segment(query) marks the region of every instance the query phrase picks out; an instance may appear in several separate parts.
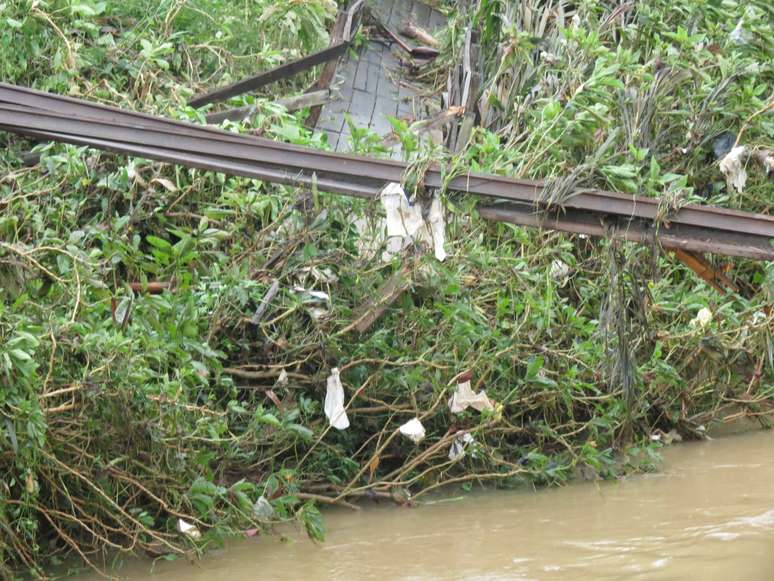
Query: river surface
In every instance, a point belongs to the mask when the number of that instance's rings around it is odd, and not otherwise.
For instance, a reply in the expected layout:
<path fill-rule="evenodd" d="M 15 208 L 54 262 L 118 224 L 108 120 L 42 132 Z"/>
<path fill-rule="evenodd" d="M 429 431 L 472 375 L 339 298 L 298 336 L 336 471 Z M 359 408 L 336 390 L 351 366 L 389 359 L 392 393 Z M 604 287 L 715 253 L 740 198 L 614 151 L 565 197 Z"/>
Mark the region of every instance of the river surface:
<path fill-rule="evenodd" d="M 305 580 L 354 579 L 430 581 L 443 580 L 684 580 L 774 580 L 774 431 L 729 436 L 706 442 L 681 444 L 664 450 L 665 462 L 660 472 L 614 482 L 582 483 L 540 491 L 493 491 L 468 494 L 458 499 L 448 498 L 411 509 L 368 504 L 360 511 L 326 511 L 327 542 L 316 546 L 297 531 L 290 532 L 288 540 L 266 537 L 231 543 L 226 549 L 210 552 L 200 563 L 158 562 L 152 571 L 150 561 L 130 561 L 118 573 L 122 578 L 172 581 L 282 579 Z"/>

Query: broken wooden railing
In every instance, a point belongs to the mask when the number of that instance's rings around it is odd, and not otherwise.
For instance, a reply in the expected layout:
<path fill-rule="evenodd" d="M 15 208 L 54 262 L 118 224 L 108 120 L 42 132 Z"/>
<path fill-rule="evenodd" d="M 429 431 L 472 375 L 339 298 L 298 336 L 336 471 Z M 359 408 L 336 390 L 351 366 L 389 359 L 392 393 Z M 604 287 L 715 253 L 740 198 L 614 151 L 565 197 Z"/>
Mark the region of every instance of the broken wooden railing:
<path fill-rule="evenodd" d="M 357 0 L 347 9 L 339 14 L 332 36 L 333 41 L 324 49 L 234 83 L 195 97 L 189 101 L 189 105 L 196 108 L 209 104 L 223 101 L 233 97 L 257 90 L 262 87 L 297 74 L 317 66 L 337 59 L 344 54 L 351 45 L 364 0 Z"/>
<path fill-rule="evenodd" d="M 320 190 L 376 200 L 387 183 L 402 182 L 409 166 L 403 162 L 321 151 L 130 111 L 0 83 L 0 129 L 37 138 L 88 146 L 103 150 L 272 182 L 293 185 L 316 185 Z M 490 203 L 478 209 L 482 217 L 491 220 L 597 236 L 605 236 L 650 244 L 658 241 L 663 247 L 698 253 L 704 252 L 774 261 L 774 217 L 708 206 L 688 205 L 665 215 L 657 199 L 596 190 L 585 190 L 572 194 L 559 208 L 547 206 L 544 201 L 545 183 L 471 172 L 453 177 L 444 175 L 442 168 L 431 166 L 422 177 L 425 187 L 478 195 L 490 199 Z"/>

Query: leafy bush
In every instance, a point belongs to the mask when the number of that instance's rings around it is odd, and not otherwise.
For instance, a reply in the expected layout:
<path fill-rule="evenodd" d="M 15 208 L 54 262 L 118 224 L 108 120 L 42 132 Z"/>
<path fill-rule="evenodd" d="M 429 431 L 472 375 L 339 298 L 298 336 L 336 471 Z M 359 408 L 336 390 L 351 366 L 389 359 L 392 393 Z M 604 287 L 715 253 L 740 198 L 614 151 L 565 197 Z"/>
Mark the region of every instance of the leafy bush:
<path fill-rule="evenodd" d="M 445 485 L 559 483 L 577 475 L 607 477 L 654 466 L 658 444 L 651 438 L 669 430 L 700 437 L 713 420 L 736 414 L 766 420 L 774 387 L 771 265 L 729 260 L 746 293 L 721 296 L 670 258 L 645 248 L 481 221 L 472 200 L 448 196 L 447 262 L 439 263 L 412 248 L 384 263 L 354 220 L 374 221 L 378 204 L 132 159 L 66 145 L 37 144 L 40 164 L 24 167 L 18 155 L 34 144 L 7 135 L 0 186 L 0 471 L 0 574 L 42 573 L 71 554 L 100 569 L 114 551 L 180 555 L 275 521 L 297 519 L 316 540 L 325 533 L 315 502 L 346 502 L 363 497 L 385 497 L 404 502 Z M 694 1 L 633 3 L 622 16 L 616 3 L 581 1 L 572 14 L 564 3 L 483 0 L 475 14 L 452 17 L 440 68 L 456 57 L 461 25 L 473 18 L 482 34 L 486 127 L 477 130 L 457 166 L 536 178 L 574 177 L 578 185 L 614 188 L 660 197 L 670 207 L 695 199 L 767 213 L 773 205 L 771 182 L 755 167 L 743 192 L 729 191 L 712 156 L 713 139 L 727 130 L 752 146 L 770 144 L 771 19 L 766 4 Z M 6 3 L 0 13 L 0 67 L 5 80 L 200 122 L 201 114 L 183 105 L 189 95 L 326 43 L 334 6 L 327 2 L 95 2 L 65 0 Z M 262 101 L 250 126 L 229 126 L 324 148 L 324 140 L 303 127 L 303 112 L 292 116 Z M 395 272 L 403 272 L 411 286 L 366 333 L 344 332 L 358 310 Z M 322 409 L 326 379 L 334 366 L 341 370 L 352 426 L 343 432 L 330 430 Z M 452 414 L 446 404 L 458 376 L 466 370 L 495 403 L 493 410 Z M 418 446 L 399 436 L 398 427 L 418 415 L 428 434 Z M 461 430 L 471 435 L 464 458 L 450 459 L 449 450 Z M 430 154 L 396 122 L 420 167 Z M 381 144 L 365 131 L 356 132 L 358 149 L 381 152 Z M 278 291 L 259 318 L 255 315 L 272 287 Z M 561 199 L 569 185 L 558 181 L 551 194 Z M 145 291 L 158 282 L 168 284 L 159 295 Z M 304 87 L 300 78 L 276 91 Z M 730 39 L 741 19 L 741 42 Z"/>

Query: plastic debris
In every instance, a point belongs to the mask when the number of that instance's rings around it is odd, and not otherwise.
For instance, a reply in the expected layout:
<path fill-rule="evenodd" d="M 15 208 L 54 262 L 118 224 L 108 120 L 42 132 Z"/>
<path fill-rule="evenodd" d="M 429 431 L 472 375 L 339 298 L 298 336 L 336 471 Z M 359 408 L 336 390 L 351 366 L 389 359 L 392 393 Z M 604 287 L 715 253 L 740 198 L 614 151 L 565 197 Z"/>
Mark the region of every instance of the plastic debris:
<path fill-rule="evenodd" d="M 192 539 L 196 540 L 200 540 L 202 536 L 200 531 L 195 525 L 191 524 L 186 521 L 182 519 L 178 519 L 177 526 L 178 531 Z"/>
<path fill-rule="evenodd" d="M 326 293 L 322 291 L 318 291 L 304 288 L 299 286 L 297 286 L 292 289 L 295 293 L 301 295 L 303 301 L 310 302 L 319 302 L 321 301 L 326 302 L 330 302 L 330 296 Z"/>
<path fill-rule="evenodd" d="M 331 426 L 339 430 L 343 430 L 351 426 L 344 408 L 344 390 L 341 382 L 338 368 L 333 368 L 330 375 L 327 380 L 327 390 L 324 402 L 324 412 Z"/>
<path fill-rule="evenodd" d="M 458 432 L 454 440 L 451 445 L 448 456 L 451 461 L 456 461 L 464 457 L 466 453 L 465 449 L 467 445 L 472 444 L 474 440 L 473 436 L 467 432 Z"/>
<path fill-rule="evenodd" d="M 399 431 L 405 436 L 415 443 L 418 443 L 424 439 L 426 433 L 424 427 L 418 418 L 413 418 L 401 426 L 400 425 Z"/>
<path fill-rule="evenodd" d="M 747 174 L 744 165 L 743 157 L 746 152 L 746 146 L 737 146 L 732 148 L 730 152 L 720 161 L 720 169 L 725 176 L 729 186 L 735 188 L 738 192 L 742 192 L 747 180 Z"/>
<path fill-rule="evenodd" d="M 485 410 L 494 411 L 494 406 L 486 394 L 483 390 L 477 394 L 472 391 L 470 380 L 466 380 L 458 384 L 456 389 L 448 403 L 450 409 L 452 413 L 460 413 L 469 407 L 472 407 L 480 412 Z"/>
<path fill-rule="evenodd" d="M 329 315 L 329 310 L 318 307 L 312 307 L 307 310 L 307 314 L 316 322 L 317 322 L 325 318 Z"/>
<path fill-rule="evenodd" d="M 286 370 L 282 369 L 275 384 L 276 386 L 281 387 L 286 386 L 288 383 L 288 374 Z"/>
<path fill-rule="evenodd" d="M 420 204 L 411 204 L 400 184 L 390 183 L 381 191 L 381 199 L 386 215 L 386 226 L 388 238 L 398 237 L 402 240 L 401 249 L 409 241 L 426 244 L 433 247 L 435 256 L 439 261 L 444 261 L 447 255 L 444 248 L 445 240 L 445 221 L 441 200 L 437 195 L 431 200 L 426 221 L 423 217 L 423 212 Z M 388 249 L 394 254 L 394 247 Z"/>
<path fill-rule="evenodd" d="M 275 516 L 275 512 L 269 501 L 262 495 L 261 495 L 253 505 L 253 514 L 258 521 L 269 521 Z"/>
<path fill-rule="evenodd" d="M 432 239 L 433 246 L 436 259 L 443 262 L 447 255 L 444 248 L 445 240 L 445 221 L 442 204 L 438 195 L 435 195 L 430 206 L 427 223 L 426 227 L 430 230 L 430 235 Z"/>
<path fill-rule="evenodd" d="M 564 262 L 556 258 L 552 263 L 550 271 L 550 274 L 553 279 L 560 282 L 566 281 L 570 273 L 570 266 Z"/>
<path fill-rule="evenodd" d="M 690 323 L 690 327 L 697 327 L 702 328 L 709 324 L 712 321 L 713 315 L 711 310 L 705 307 L 700 309 L 696 316 Z"/>
<path fill-rule="evenodd" d="M 748 43 L 748 34 L 745 30 L 743 25 L 744 23 L 744 19 L 740 18 L 736 26 L 729 36 L 730 40 L 734 43 L 739 45 L 743 45 Z"/>
<path fill-rule="evenodd" d="M 388 184 L 381 192 L 381 200 L 386 213 L 387 235 L 413 239 L 415 235 L 424 225 L 421 206 L 417 204 L 410 204 L 401 185 L 393 182 Z"/>
<path fill-rule="evenodd" d="M 717 160 L 723 159 L 734 147 L 737 137 L 735 133 L 728 131 L 724 131 L 713 140 L 713 152 Z"/>

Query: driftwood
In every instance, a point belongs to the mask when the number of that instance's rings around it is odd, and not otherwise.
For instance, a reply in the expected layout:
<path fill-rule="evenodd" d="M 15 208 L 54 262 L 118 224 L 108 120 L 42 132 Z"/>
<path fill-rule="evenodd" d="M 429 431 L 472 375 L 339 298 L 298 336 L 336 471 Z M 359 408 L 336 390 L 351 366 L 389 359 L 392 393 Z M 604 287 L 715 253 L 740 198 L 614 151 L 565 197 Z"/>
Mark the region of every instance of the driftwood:
<path fill-rule="evenodd" d="M 410 126 L 410 130 L 416 134 L 420 134 L 439 129 L 447 125 L 463 115 L 465 111 L 464 107 L 456 106 L 452 106 L 445 110 L 440 112 L 429 118 L 417 121 Z M 383 141 L 384 145 L 389 146 L 396 144 L 399 138 L 394 134 L 389 134 Z"/>
<path fill-rule="evenodd" d="M 438 40 L 422 28 L 414 24 L 410 21 L 407 21 L 401 30 L 400 33 L 409 38 L 416 40 L 427 47 L 439 48 L 440 44 Z"/>
<path fill-rule="evenodd" d="M 378 25 L 384 33 L 406 52 L 412 56 L 418 58 L 428 59 L 437 57 L 440 53 L 436 48 L 425 46 L 412 46 L 405 41 L 394 31 L 389 27 L 380 21 Z"/>
<path fill-rule="evenodd" d="M 376 292 L 376 296 L 357 309 L 353 321 L 339 333 L 344 334 L 349 332 L 354 329 L 360 333 L 365 332 L 405 291 L 411 287 L 412 281 L 410 275 L 410 268 L 406 266 L 393 274 L 381 288 Z"/>
<path fill-rule="evenodd" d="M 283 107 L 290 112 L 309 107 L 319 106 L 327 102 L 331 94 L 330 90 L 318 90 L 280 99 L 275 102 Z M 240 121 L 249 118 L 258 110 L 258 106 L 245 106 L 220 112 L 212 113 L 206 116 L 207 123 L 212 124 L 219 124 L 225 120 Z"/>

